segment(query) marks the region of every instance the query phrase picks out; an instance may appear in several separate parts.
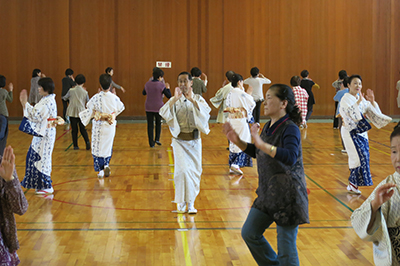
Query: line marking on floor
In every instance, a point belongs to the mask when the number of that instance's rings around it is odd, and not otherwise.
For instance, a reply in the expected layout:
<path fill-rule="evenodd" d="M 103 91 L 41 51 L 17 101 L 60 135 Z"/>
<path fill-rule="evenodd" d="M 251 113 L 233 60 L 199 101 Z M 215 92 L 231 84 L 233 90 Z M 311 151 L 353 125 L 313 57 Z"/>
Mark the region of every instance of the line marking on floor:
<path fill-rule="evenodd" d="M 309 176 L 305 174 L 306 177 L 316 185 L 323 190 L 329 195 L 332 197 L 341 204 L 345 207 L 352 212 L 354 212 L 354 210 L 352 209 L 347 205 L 339 199 L 324 188 L 315 181 L 309 177 Z"/>
<path fill-rule="evenodd" d="M 183 249 L 184 253 L 185 261 L 187 266 L 192 266 L 192 261 L 191 259 L 189 246 L 187 237 L 187 233 L 188 229 L 186 227 L 185 222 L 183 218 L 183 214 L 177 214 L 178 222 L 180 229 L 178 229 L 181 235 Z M 168 149 L 167 149 L 170 167 L 170 171 L 173 175 L 174 171 L 174 163 L 172 155 L 172 150 L 169 146 Z M 175 189 L 175 182 L 173 182 L 173 185 Z"/>
<path fill-rule="evenodd" d="M 370 149 L 372 149 L 382 153 L 386 155 L 389 155 L 390 157 L 390 154 L 381 150 L 370 146 Z"/>
<path fill-rule="evenodd" d="M 74 144 L 72 143 L 64 150 L 66 151 Z M 80 134 L 77 139 L 78 140 L 81 136 Z"/>

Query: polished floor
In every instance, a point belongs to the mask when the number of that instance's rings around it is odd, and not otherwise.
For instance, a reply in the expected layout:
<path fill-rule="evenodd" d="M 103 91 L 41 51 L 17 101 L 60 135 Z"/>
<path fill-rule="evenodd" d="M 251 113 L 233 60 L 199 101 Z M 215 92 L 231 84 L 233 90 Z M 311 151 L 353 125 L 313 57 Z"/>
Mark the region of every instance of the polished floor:
<path fill-rule="evenodd" d="M 197 215 L 177 214 L 170 211 L 175 210 L 173 180 L 173 156 L 170 144 L 171 136 L 165 124 L 162 129 L 161 147 L 149 148 L 145 123 L 119 123 L 114 144 L 110 178 L 98 179 L 94 171 L 91 153 L 85 150 L 83 139 L 79 138 L 81 150 L 72 150 L 70 131 L 62 127 L 58 128 L 53 157 L 52 179 L 55 191 L 54 196 L 39 197 L 31 190 L 24 190 L 29 203 L 29 208 L 25 215 L 16 217 L 20 244 L 19 254 L 22 265 L 216 265 L 238 265 L 249 266 L 256 265 L 240 234 L 240 230 L 255 196 L 258 181 L 256 167 L 243 169 L 243 176 L 229 175 L 227 143 L 219 124 L 210 124 L 211 131 L 208 136 L 203 135 L 203 173 L 201 183 L 201 191 L 196 201 Z M 352 228 L 349 217 L 371 192 L 373 187 L 362 188 L 362 196 L 347 195 L 346 186 L 348 175 L 347 156 L 342 154 L 338 130 L 332 129 L 332 123 L 309 123 L 308 129 L 302 131 L 305 173 L 309 192 L 309 202 L 310 224 L 300 226 L 297 244 L 301 265 L 373 265 L 372 244 L 359 239 Z M 371 168 L 374 186 L 394 171 L 390 161 L 389 136 L 394 123 L 381 130 L 374 128 L 370 131 Z M 15 148 L 17 172 L 21 181 L 24 175 L 26 154 L 32 137 L 18 131 L 18 125 L 10 125 L 9 144 Z M 274 224 L 264 235 L 276 248 L 276 232 Z"/>

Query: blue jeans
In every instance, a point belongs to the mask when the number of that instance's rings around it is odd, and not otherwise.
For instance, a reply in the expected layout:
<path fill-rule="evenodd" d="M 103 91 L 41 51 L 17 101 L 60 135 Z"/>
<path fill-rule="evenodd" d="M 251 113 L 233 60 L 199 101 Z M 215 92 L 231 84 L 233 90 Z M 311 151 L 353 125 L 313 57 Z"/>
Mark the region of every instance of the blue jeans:
<path fill-rule="evenodd" d="M 273 222 L 273 218 L 261 211 L 255 208 L 251 208 L 251 209 L 241 231 L 242 236 L 258 265 L 279 265 L 283 266 L 292 265 L 299 265 L 299 262 L 296 243 L 298 229 L 298 225 L 294 226 L 281 226 L 277 225 L 278 254 L 274 251 L 263 235 L 265 231 Z"/>

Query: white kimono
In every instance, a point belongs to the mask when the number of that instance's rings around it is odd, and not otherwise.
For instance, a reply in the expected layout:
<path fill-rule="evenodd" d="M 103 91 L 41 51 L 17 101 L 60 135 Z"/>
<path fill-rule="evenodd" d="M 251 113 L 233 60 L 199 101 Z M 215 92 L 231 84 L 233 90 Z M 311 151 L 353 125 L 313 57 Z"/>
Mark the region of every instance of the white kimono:
<path fill-rule="evenodd" d="M 343 121 L 343 125 L 341 129 L 341 133 L 343 141 L 345 145 L 348 156 L 348 161 L 350 169 L 356 168 L 360 166 L 360 159 L 357 152 L 355 145 L 350 135 L 351 131 L 357 128 L 358 123 L 362 120 L 362 114 L 366 116 L 377 128 L 381 128 L 387 125 L 392 119 L 382 113 L 377 102 L 375 102 L 375 107 L 368 101 L 364 99 L 357 105 L 357 101 L 360 96 L 359 95 L 355 96 L 349 93 L 347 93 L 341 98 L 339 112 L 341 116 Z M 368 140 L 368 135 L 366 131 L 357 135 L 359 135 L 367 140 Z"/>
<path fill-rule="evenodd" d="M 56 134 L 56 128 L 52 127 L 48 127 L 48 119 L 57 117 L 57 107 L 55 99 L 55 94 L 50 94 L 40 99 L 40 100 L 34 107 L 27 102 L 24 109 L 24 117 L 27 118 L 25 128 L 30 128 L 24 132 L 29 132 L 37 136 L 34 136 L 26 157 L 26 169 L 24 178 L 21 184 L 24 188 L 44 189 L 48 189 L 52 187 L 50 177 L 52 169 L 52 151 L 53 151 Z"/>
<path fill-rule="evenodd" d="M 400 232 L 400 188 L 398 187 L 400 184 L 400 174 L 396 172 L 394 174 L 390 175 L 378 185 L 364 203 L 357 209 L 353 213 L 351 217 L 352 226 L 361 239 L 373 242 L 374 259 L 375 265 L 381 266 L 394 265 L 400 265 L 399 261 L 396 260 L 396 255 L 400 256 L 395 252 L 400 253 L 400 248 L 399 246 L 395 249 L 391 242 L 392 237 L 398 244 L 400 239 L 400 234 L 391 234 L 388 232 Z M 377 214 L 373 226 L 368 233 L 367 230 L 371 217 L 371 202 L 375 197 L 375 193 L 377 188 L 386 183 L 393 183 L 397 185 L 394 189 L 394 193 L 390 200 L 383 204 Z"/>
<path fill-rule="evenodd" d="M 256 104 L 252 96 L 242 90 L 238 88 L 233 88 L 227 96 L 226 101 L 226 107 L 230 107 L 237 108 L 243 107 L 246 111 L 246 117 L 242 118 L 237 118 L 233 119 L 228 117 L 227 120 L 232 126 L 235 132 L 239 135 L 240 139 L 248 143 L 251 143 L 251 136 L 248 122 L 249 123 L 252 122 L 253 115 L 252 114 L 254 108 Z M 239 153 L 243 151 L 234 144 L 231 141 L 229 147 L 230 152 L 235 153 Z"/>
<path fill-rule="evenodd" d="M 110 125 L 107 121 L 97 120 L 93 119 L 92 124 L 92 138 L 91 147 L 94 160 L 94 167 L 97 172 L 104 169 L 104 166 L 109 165 L 112 153 L 113 142 L 116 130 L 116 121 Z M 118 116 L 125 108 L 124 104 L 121 102 L 119 97 L 109 91 L 107 92 L 101 91 L 93 96 L 86 105 L 87 109 L 79 113 L 79 116 L 83 124 L 86 126 L 94 116 L 95 111 L 102 113 L 111 114 Z"/>
<path fill-rule="evenodd" d="M 227 116 L 227 114 L 223 112 L 225 110 L 226 106 L 226 99 L 228 94 L 230 93 L 233 88 L 230 82 L 228 84 L 218 90 L 215 96 L 210 99 L 210 101 L 213 105 L 215 108 L 219 108 L 219 110 L 216 122 L 221 123 L 225 123 Z"/>
<path fill-rule="evenodd" d="M 200 183 L 202 171 L 202 146 L 200 137 L 193 140 L 182 140 L 177 137 L 181 133 L 189 133 L 196 129 L 203 133 L 207 134 L 210 132 L 208 122 L 211 109 L 202 96 L 193 93 L 193 99 L 198 103 L 199 110 L 189 101 L 183 95 L 171 108 L 169 102 L 175 97 L 173 97 L 160 109 L 159 113 L 166 121 L 173 137 L 171 146 L 173 147 L 174 159 L 175 203 L 193 203 L 200 191 Z"/>

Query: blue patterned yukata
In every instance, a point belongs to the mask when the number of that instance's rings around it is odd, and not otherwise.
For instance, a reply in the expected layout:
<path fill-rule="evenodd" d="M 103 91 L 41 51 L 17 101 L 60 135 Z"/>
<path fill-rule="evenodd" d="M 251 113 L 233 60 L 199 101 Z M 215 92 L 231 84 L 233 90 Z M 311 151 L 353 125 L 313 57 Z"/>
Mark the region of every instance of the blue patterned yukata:
<path fill-rule="evenodd" d="M 381 112 L 378 103 L 374 102 L 374 104 L 364 99 L 358 104 L 359 95 L 355 96 L 349 93 L 347 93 L 341 98 L 339 112 L 343 120 L 343 125 L 341 129 L 341 134 L 348 156 L 348 160 L 350 172 L 349 181 L 352 184 L 356 187 L 361 186 L 373 186 L 369 164 L 370 159 L 368 137 L 367 131 L 372 127 L 366 119 L 367 117 L 377 128 L 381 128 L 387 125 L 392 119 Z"/>
<path fill-rule="evenodd" d="M 34 135 L 26 157 L 26 169 L 24 178 L 20 185 L 26 188 L 33 188 L 38 190 L 43 189 L 48 189 L 52 188 L 51 172 L 52 170 L 52 155 L 56 134 L 56 127 L 48 127 L 48 119 L 57 117 L 57 107 L 55 99 L 55 94 L 49 94 L 51 95 L 44 96 L 34 107 L 27 102 L 24 108 L 24 118 L 21 125 L 28 132 L 32 135 Z"/>
<path fill-rule="evenodd" d="M 103 170 L 105 166 L 109 165 L 111 159 L 113 143 L 116 131 L 116 121 L 110 125 L 107 121 L 92 119 L 92 138 L 91 148 L 94 161 L 94 168 L 96 172 Z M 94 116 L 96 112 L 118 116 L 125 108 L 124 104 L 120 100 L 120 98 L 109 91 L 106 92 L 102 91 L 92 97 L 87 104 L 87 109 L 79 113 L 80 118 L 83 124 L 86 126 Z"/>

